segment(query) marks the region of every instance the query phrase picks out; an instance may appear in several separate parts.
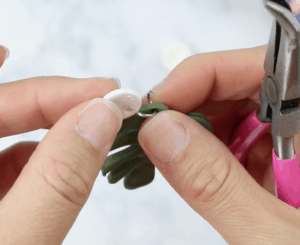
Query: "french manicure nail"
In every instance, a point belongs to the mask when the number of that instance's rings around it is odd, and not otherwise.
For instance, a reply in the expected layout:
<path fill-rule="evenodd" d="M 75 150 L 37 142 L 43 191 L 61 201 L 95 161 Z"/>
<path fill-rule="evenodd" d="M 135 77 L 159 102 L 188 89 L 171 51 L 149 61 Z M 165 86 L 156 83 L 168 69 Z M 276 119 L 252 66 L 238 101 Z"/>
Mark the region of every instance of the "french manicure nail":
<path fill-rule="evenodd" d="M 188 145 L 190 141 L 190 136 L 187 129 L 180 122 L 173 118 L 166 112 L 161 112 L 147 123 L 141 130 L 139 134 L 139 142 L 142 147 L 146 150 L 146 152 L 159 161 L 163 163 L 171 162 L 173 164 L 177 164 L 181 159 L 181 154 Z"/>
<path fill-rule="evenodd" d="M 5 51 L 6 55 L 5 53 L 5 61 L 9 58 L 10 54 L 10 52 L 8 48 L 2 45 L 0 45 Z"/>
<path fill-rule="evenodd" d="M 119 108 L 111 101 L 100 98 L 96 98 L 91 101 L 85 108 L 81 114 L 80 118 L 77 123 L 74 129 L 80 136 L 89 141 L 92 145 L 98 149 L 103 150 L 110 146 L 122 125 L 122 114 Z"/>

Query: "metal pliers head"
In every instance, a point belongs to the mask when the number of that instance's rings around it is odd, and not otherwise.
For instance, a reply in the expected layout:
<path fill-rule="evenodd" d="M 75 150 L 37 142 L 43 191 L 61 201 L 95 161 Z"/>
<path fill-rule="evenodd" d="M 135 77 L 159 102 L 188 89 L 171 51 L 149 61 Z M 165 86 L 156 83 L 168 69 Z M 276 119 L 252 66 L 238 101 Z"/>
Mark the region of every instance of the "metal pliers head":
<path fill-rule="evenodd" d="M 264 67 L 265 69 L 265 76 L 260 89 L 260 108 L 257 115 L 260 121 L 265 122 L 272 123 L 272 128 L 273 144 L 274 150 L 278 158 L 283 159 L 290 159 L 294 157 L 294 136 L 300 129 L 300 110 L 299 106 L 300 98 L 300 56 L 299 52 L 300 48 L 300 25 L 296 17 L 292 12 L 286 1 L 282 0 L 265 0 L 264 4 L 266 8 L 275 18 L 273 22 L 272 28 L 267 50 Z"/>

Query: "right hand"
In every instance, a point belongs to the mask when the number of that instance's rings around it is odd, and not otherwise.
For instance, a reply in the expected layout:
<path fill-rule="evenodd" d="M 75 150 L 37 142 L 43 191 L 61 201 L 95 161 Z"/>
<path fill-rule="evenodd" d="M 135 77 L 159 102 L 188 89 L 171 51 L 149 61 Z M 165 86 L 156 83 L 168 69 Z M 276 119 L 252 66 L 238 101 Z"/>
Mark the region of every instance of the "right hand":
<path fill-rule="evenodd" d="M 259 108 L 259 90 L 264 74 L 263 66 L 266 50 L 266 45 L 252 49 L 221 52 L 195 55 L 185 60 L 174 69 L 161 84 L 152 90 L 151 100 L 155 103 L 164 103 L 172 110 L 161 112 L 145 121 L 139 133 L 139 142 L 148 157 L 175 190 L 194 210 L 211 224 L 223 237 L 230 244 L 262 244 L 283 245 L 300 244 L 300 211 L 276 198 L 272 168 L 272 138 L 269 132 L 251 151 L 248 156 L 246 170 L 233 155 L 227 147 L 233 132 L 236 128 L 251 111 Z M 200 113 L 208 117 L 212 124 L 214 131 L 213 135 L 203 127 L 184 114 L 191 111 Z M 296 153 L 300 154 L 299 133 L 295 138 Z M 143 97 L 143 103 L 147 103 L 147 99 Z"/>

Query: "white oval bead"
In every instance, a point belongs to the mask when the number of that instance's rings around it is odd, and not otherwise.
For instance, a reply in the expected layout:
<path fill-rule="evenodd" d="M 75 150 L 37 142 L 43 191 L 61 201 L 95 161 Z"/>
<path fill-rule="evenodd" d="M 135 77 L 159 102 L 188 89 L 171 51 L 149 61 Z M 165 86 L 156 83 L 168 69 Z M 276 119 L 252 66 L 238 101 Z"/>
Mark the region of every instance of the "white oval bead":
<path fill-rule="evenodd" d="M 117 89 L 105 95 L 103 98 L 109 100 L 117 105 L 121 111 L 123 115 L 123 119 L 129 118 L 138 112 L 142 105 L 142 100 L 138 93 L 135 91 L 131 89 Z"/>

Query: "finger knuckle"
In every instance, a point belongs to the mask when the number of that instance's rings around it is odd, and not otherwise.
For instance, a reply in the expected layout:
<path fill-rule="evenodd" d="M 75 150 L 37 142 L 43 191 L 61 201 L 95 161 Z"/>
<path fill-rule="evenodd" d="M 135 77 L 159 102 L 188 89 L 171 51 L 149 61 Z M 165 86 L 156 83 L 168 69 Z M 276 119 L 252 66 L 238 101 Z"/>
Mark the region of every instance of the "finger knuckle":
<path fill-rule="evenodd" d="M 70 161 L 62 160 L 57 157 L 49 155 L 45 155 L 41 157 L 43 158 L 42 162 L 41 167 L 37 169 L 38 174 L 43 178 L 47 186 L 48 186 L 61 197 L 63 200 L 81 207 L 86 201 L 90 193 L 91 188 L 91 184 L 86 179 L 83 175 L 80 167 L 79 160 L 74 160 Z"/>
<path fill-rule="evenodd" d="M 221 153 L 215 153 L 212 155 L 206 156 L 199 161 L 198 158 L 189 170 L 190 174 L 186 174 L 186 184 L 184 188 L 189 198 L 193 200 L 193 201 L 206 203 L 209 202 L 213 202 L 217 197 L 221 195 L 221 191 L 224 184 L 227 180 L 230 169 L 231 162 L 225 159 Z"/>

